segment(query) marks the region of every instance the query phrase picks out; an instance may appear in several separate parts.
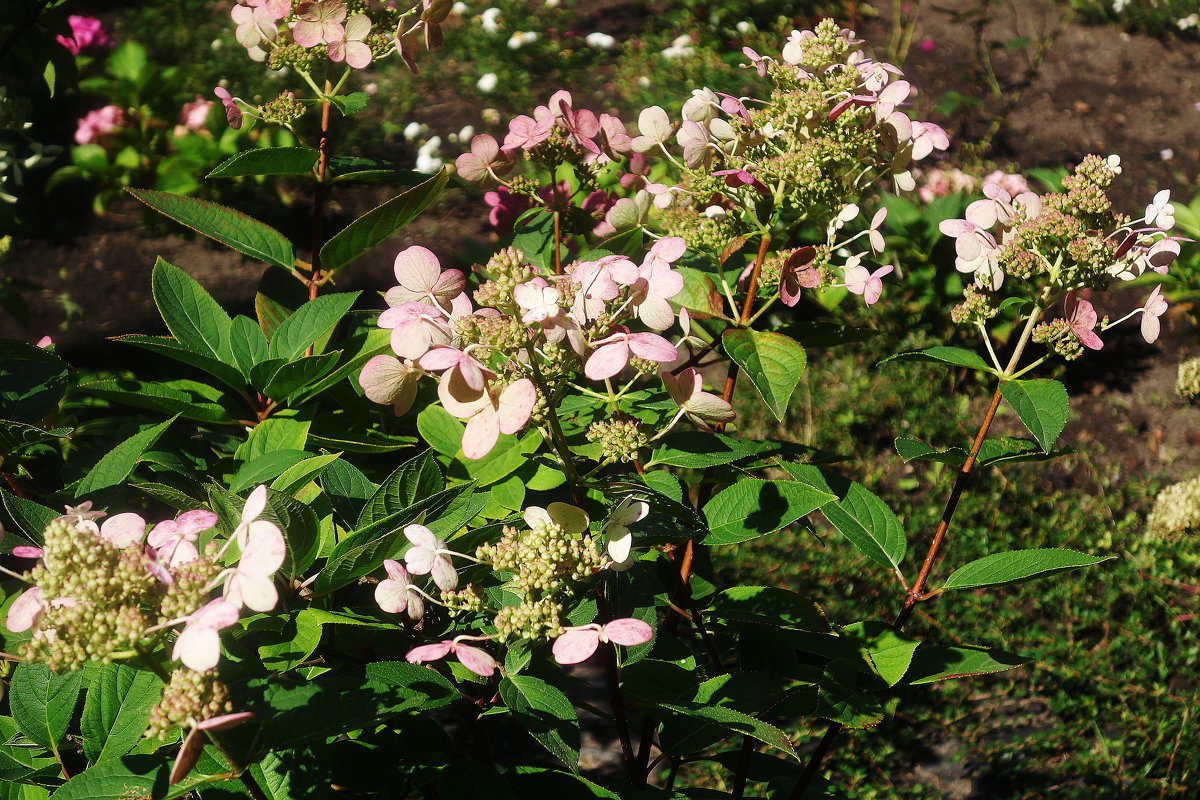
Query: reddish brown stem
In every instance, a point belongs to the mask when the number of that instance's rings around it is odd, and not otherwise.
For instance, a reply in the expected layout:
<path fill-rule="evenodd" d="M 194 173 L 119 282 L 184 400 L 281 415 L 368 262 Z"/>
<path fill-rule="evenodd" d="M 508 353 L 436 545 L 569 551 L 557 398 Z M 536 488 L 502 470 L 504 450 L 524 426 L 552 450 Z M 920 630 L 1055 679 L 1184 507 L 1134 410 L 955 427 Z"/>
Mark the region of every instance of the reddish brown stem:
<path fill-rule="evenodd" d="M 974 472 L 974 468 L 980 450 L 996 414 L 1002 395 L 997 387 L 977 432 L 967 459 L 959 470 L 917 577 L 906 592 L 903 605 L 893 624 L 897 631 L 901 630 L 912 614 L 917 604 L 924 596 L 924 589 L 929 575 L 947 535 L 953 516 Z M 792 800 L 802 798 L 825 758 L 832 749 L 834 741 L 843 727 L 838 722 L 831 722 L 820 744 L 808 763 L 802 776 L 791 796 Z"/>
<path fill-rule="evenodd" d="M 556 209 L 553 213 L 554 257 L 554 271 L 555 275 L 559 275 L 563 274 L 561 259 L 561 239 L 560 212 Z"/>
<path fill-rule="evenodd" d="M 28 499 L 28 495 L 16 481 L 14 476 L 6 470 L 0 471 L 0 475 L 7 484 L 14 495 L 23 499 Z"/>
<path fill-rule="evenodd" d="M 317 179 L 314 191 L 313 220 L 312 228 L 313 238 L 311 273 L 308 283 L 310 301 L 317 297 L 321 280 L 321 268 L 320 251 L 324 243 L 324 217 L 327 198 L 327 184 L 330 143 L 331 113 L 332 103 L 327 99 L 322 101 L 320 137 L 318 147 Z M 330 82 L 326 79 L 325 92 L 333 90 Z"/>

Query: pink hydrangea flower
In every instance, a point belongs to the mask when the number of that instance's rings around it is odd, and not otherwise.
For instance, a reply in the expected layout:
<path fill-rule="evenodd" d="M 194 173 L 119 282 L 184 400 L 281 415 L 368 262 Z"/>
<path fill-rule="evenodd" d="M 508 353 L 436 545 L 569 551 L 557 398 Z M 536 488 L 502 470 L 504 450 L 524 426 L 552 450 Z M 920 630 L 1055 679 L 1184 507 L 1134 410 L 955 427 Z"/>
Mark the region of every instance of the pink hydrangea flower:
<path fill-rule="evenodd" d="M 676 375 L 665 371 L 659 374 L 670 397 L 680 407 L 680 412 L 702 428 L 707 430 L 710 423 L 727 423 L 732 421 L 736 416 L 731 404 L 716 395 L 703 391 L 703 377 L 696 368 L 686 368 Z"/>
<path fill-rule="evenodd" d="M 497 232 L 503 234 L 510 232 L 518 217 L 532 206 L 529 197 L 512 193 L 506 186 L 499 186 L 494 190 L 484 193 L 484 200 L 489 208 L 488 222 Z"/>
<path fill-rule="evenodd" d="M 404 358 L 417 359 L 424 355 L 434 345 L 449 345 L 454 337 L 443 312 L 430 304 L 412 301 L 385 310 L 380 316 L 378 322 L 379 327 L 392 330 L 391 345 L 395 353 Z"/>
<path fill-rule="evenodd" d="M 813 266 L 816 256 L 816 249 L 810 245 L 798 249 L 785 260 L 780 277 L 780 296 L 783 303 L 789 307 L 793 307 L 799 302 L 802 288 L 814 288 L 820 285 L 821 277 L 819 270 Z"/>
<path fill-rule="evenodd" d="M 220 519 L 215 513 L 205 510 L 190 510 L 179 515 L 176 519 L 163 521 L 154 526 L 147 539 L 147 543 L 154 551 L 157 560 L 171 569 L 195 559 L 200 554 L 195 543 L 199 534 L 214 527 Z"/>
<path fill-rule="evenodd" d="M 632 618 L 615 619 L 603 625 L 594 624 L 570 628 L 554 640 L 552 651 L 555 659 L 559 664 L 568 665 L 582 662 L 591 656 L 596 650 L 601 642 L 632 646 L 642 644 L 653 639 L 653 629 L 645 622 Z"/>
<path fill-rule="evenodd" d="M 186 624 L 176 641 L 172 653 L 172 658 L 180 661 L 190 669 L 199 672 L 204 672 L 215 668 L 220 658 L 220 645 L 219 630 L 235 625 L 239 618 L 239 610 L 237 605 L 222 599 L 214 599 L 188 617 Z"/>
<path fill-rule="evenodd" d="M 609 567 L 616 571 L 625 571 L 633 565 L 632 547 L 633 537 L 629 526 L 634 524 L 645 518 L 649 512 L 649 504 L 626 496 L 613 510 L 603 529 L 606 540 L 606 551 L 612 562 Z"/>
<path fill-rule="evenodd" d="M 394 261 L 394 270 L 398 285 L 388 290 L 384 297 L 389 306 L 398 306 L 408 302 L 431 303 L 449 312 L 452 308 L 452 301 L 464 292 L 465 284 L 465 274 L 457 269 L 442 270 L 437 256 L 424 246 L 411 246 L 399 252 Z"/>
<path fill-rule="evenodd" d="M 201 95 L 196 95 L 195 100 L 184 105 L 181 110 L 179 118 L 180 124 L 189 131 L 198 131 L 204 128 L 211 109 L 214 104 L 212 101 L 206 100 Z"/>
<path fill-rule="evenodd" d="M 881 278 L 894 270 L 894 266 L 890 264 L 884 265 L 874 271 L 870 271 L 858 263 L 857 256 L 852 256 L 845 269 L 846 288 L 852 293 L 862 295 L 868 307 L 880 299 L 883 288 Z"/>
<path fill-rule="evenodd" d="M 130 512 L 126 512 L 109 517 L 99 526 L 98 531 L 99 537 L 120 549 L 125 549 L 140 544 L 145 534 L 146 522 L 141 516 Z M 88 523 L 94 527 L 96 523 Z"/>
<path fill-rule="evenodd" d="M 410 663 L 422 663 L 441 659 L 452 653 L 470 671 L 482 677 L 489 677 L 495 673 L 496 663 L 493 657 L 485 651 L 462 643 L 460 638 L 417 647 L 410 651 L 405 658 Z"/>
<path fill-rule="evenodd" d="M 1168 303 L 1161 293 L 1162 286 L 1156 286 L 1147 300 L 1140 310 L 1142 311 L 1141 330 L 1144 340 L 1149 343 L 1155 342 L 1160 333 L 1160 317 L 1168 310 Z"/>
<path fill-rule="evenodd" d="M 258 521 L 242 551 L 237 565 L 225 581 L 223 596 L 225 600 L 236 607 L 246 607 L 254 611 L 265 612 L 272 610 L 278 601 L 278 593 L 272 577 L 284 562 L 287 549 L 282 533 L 274 523 Z"/>
<path fill-rule="evenodd" d="M 593 380 L 601 380 L 615 376 L 627 365 L 632 356 L 660 363 L 669 363 L 678 357 L 677 348 L 663 337 L 652 333 L 629 333 L 626 328 L 594 343 L 596 348 L 585 364 L 584 371 L 586 376 Z"/>
<path fill-rule="evenodd" d="M 238 43 L 249 50 L 257 48 L 264 42 L 274 41 L 278 34 L 276 19 L 267 6 L 250 7 L 236 4 L 231 10 L 231 18 L 236 23 L 235 38 Z"/>
<path fill-rule="evenodd" d="M 371 19 L 365 14 L 360 13 L 352 16 L 347 20 L 341 35 L 329 40 L 328 53 L 330 61 L 337 63 L 344 61 L 349 66 L 356 69 L 363 69 L 372 62 L 372 52 L 370 46 L 363 41 L 371 32 Z"/>
<path fill-rule="evenodd" d="M 78 15 L 69 15 L 67 19 L 72 34 L 68 37 L 61 35 L 56 36 L 57 41 L 74 55 L 86 50 L 110 48 L 113 44 L 111 37 L 104 29 L 101 21 L 97 18 Z"/>
<path fill-rule="evenodd" d="M 457 372 L 448 372 L 439 383 L 438 394 L 444 408 L 455 417 L 467 420 L 462 441 L 463 455 L 470 459 L 480 459 L 492 450 L 500 433 L 515 434 L 523 427 L 532 411 L 537 399 L 536 389 L 530 379 L 522 378 L 512 383 L 499 393 L 487 384 L 477 391 L 455 376 Z"/>
<path fill-rule="evenodd" d="M 1093 350 L 1103 349 L 1103 342 L 1094 331 L 1098 321 L 1098 316 L 1091 303 L 1087 300 L 1078 298 L 1074 291 L 1068 292 L 1064 305 L 1064 311 L 1069 328 L 1084 346 Z"/>
<path fill-rule="evenodd" d="M 477 134 L 472 138 L 470 152 L 460 155 L 455 161 L 457 173 L 465 180 L 482 185 L 495 185 L 496 175 L 502 175 L 510 171 L 515 161 L 512 153 L 501 148 L 495 139 L 487 134 Z"/>
<path fill-rule="evenodd" d="M 382 354 L 372 357 L 364 366 L 357 379 L 366 397 L 373 402 L 392 406 L 396 415 L 401 416 L 410 410 L 415 400 L 420 376 L 425 372 L 410 361 L 402 361 L 394 356 Z"/>
<path fill-rule="evenodd" d="M 431 574 L 436 585 L 443 591 L 451 591 L 458 586 L 458 574 L 451 559 L 455 552 L 446 548 L 444 540 L 440 539 L 428 528 L 419 524 L 412 524 L 404 527 L 404 534 L 412 545 L 405 554 L 405 562 L 410 573 L 418 575 Z"/>
<path fill-rule="evenodd" d="M 96 141 L 99 137 L 118 129 L 125 124 L 124 111 L 113 104 L 88 112 L 78 123 L 74 138 L 78 144 L 87 144 Z"/>
<path fill-rule="evenodd" d="M 422 595 L 410 580 L 408 571 L 398 562 L 392 559 L 385 559 L 383 565 L 389 577 L 377 583 L 374 595 L 377 603 L 382 610 L 389 613 L 406 613 L 414 621 L 421 619 L 424 612 L 424 601 Z"/>
<path fill-rule="evenodd" d="M 13 601 L 8 610 L 6 621 L 6 626 L 8 630 L 15 633 L 29 630 L 33 627 L 45 608 L 45 602 L 42 591 L 38 586 L 32 586 L 24 591 Z"/>
<path fill-rule="evenodd" d="M 339 0 L 316 0 L 301 2 L 295 9 L 298 18 L 292 29 L 293 41 L 302 47 L 309 48 L 322 43 L 328 43 L 345 38 L 345 31 L 342 23 L 348 14 L 346 6 Z"/>
<path fill-rule="evenodd" d="M 548 139 L 556 121 L 554 116 L 547 116 L 537 120 L 525 115 L 520 115 L 511 120 L 509 124 L 509 131 L 505 138 L 503 145 L 505 150 L 531 149 Z"/>
<path fill-rule="evenodd" d="M 214 89 L 214 93 L 221 102 L 225 110 L 227 119 L 227 124 L 232 128 L 237 129 L 241 128 L 243 121 L 243 113 L 237 103 L 228 90 L 219 86 Z"/>
<path fill-rule="evenodd" d="M 266 8 L 273 18 L 277 20 L 282 19 L 289 15 L 292 9 L 292 0 L 239 0 L 237 1 L 251 7 L 262 7 Z"/>

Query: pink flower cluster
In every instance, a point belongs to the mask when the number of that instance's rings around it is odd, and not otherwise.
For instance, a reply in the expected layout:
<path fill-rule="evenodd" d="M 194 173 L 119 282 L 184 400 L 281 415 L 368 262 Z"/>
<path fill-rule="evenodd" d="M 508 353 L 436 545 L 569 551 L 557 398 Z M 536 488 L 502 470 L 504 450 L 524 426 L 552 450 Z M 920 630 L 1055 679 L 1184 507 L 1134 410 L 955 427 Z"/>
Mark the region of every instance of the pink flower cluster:
<path fill-rule="evenodd" d="M 102 136 L 120 128 L 125 125 L 125 116 L 122 109 L 114 105 L 110 105 L 90 111 L 79 120 L 74 137 L 77 144 L 84 144 L 93 143 Z"/>
<path fill-rule="evenodd" d="M 222 588 L 222 597 L 212 600 L 185 617 L 159 624 L 156 629 L 184 623 L 171 655 L 192 670 L 203 672 L 216 667 L 220 656 L 219 631 L 236 623 L 243 607 L 261 613 L 275 607 L 279 596 L 272 577 L 284 561 L 286 546 L 281 530 L 273 523 L 260 518 L 266 506 L 266 487 L 260 485 L 247 499 L 238 525 L 226 546 L 236 542 L 240 555 L 236 565 L 219 573 L 209 589 Z M 154 525 L 147 534 L 147 522 L 138 514 L 128 512 L 114 515 L 97 524 L 95 520 L 106 516 L 105 512 L 92 510 L 90 501 L 67 509 L 67 514 L 58 520 L 71 523 L 79 536 L 93 536 L 121 550 L 140 551 L 146 572 L 164 586 L 174 584 L 180 569 L 201 557 L 197 544 L 199 535 L 215 526 L 220 518 L 209 510 L 191 510 Z M 40 587 L 34 585 L 21 594 L 9 608 L 6 623 L 9 631 L 18 632 L 32 629 L 47 606 Z M 19 547 L 12 552 L 19 557 L 41 557 L 43 553 L 39 548 Z M 49 601 L 57 606 L 89 602 L 86 598 L 58 597 Z"/>
<path fill-rule="evenodd" d="M 377 323 L 389 331 L 393 355 L 374 356 L 364 367 L 358 380 L 368 398 L 404 413 L 413 402 L 419 378 L 437 374 L 439 399 L 450 414 L 467 422 L 461 446 L 465 457 L 478 460 L 492 450 L 500 433 L 515 434 L 526 424 L 539 397 L 535 381 L 540 343 L 564 347 L 583 361 L 582 372 L 591 381 L 606 381 L 623 372 L 633 358 L 666 365 L 678 359 L 678 347 L 657 332 L 672 327 L 676 318 L 669 302 L 683 287 L 683 277 L 671 267 L 684 253 L 686 245 L 678 236 L 657 240 L 639 264 L 625 256 L 612 255 L 568 265 L 563 275 L 539 275 L 515 284 L 500 308 L 475 308 L 465 292 L 465 275 L 459 270 L 442 270 L 435 254 L 416 245 L 399 253 L 394 264 L 398 284 L 385 294 L 389 306 Z M 459 346 L 465 328 L 502 323 L 517 327 L 521 341 L 502 347 L 481 341 Z M 636 331 L 627 326 L 635 320 L 651 330 Z"/>
<path fill-rule="evenodd" d="M 96 18 L 77 15 L 68 15 L 68 21 L 71 31 L 70 37 L 61 35 L 56 36 L 56 40 L 73 54 L 77 55 L 84 51 L 109 48 L 113 46 L 113 42 L 108 33 L 104 30 L 102 22 Z"/>

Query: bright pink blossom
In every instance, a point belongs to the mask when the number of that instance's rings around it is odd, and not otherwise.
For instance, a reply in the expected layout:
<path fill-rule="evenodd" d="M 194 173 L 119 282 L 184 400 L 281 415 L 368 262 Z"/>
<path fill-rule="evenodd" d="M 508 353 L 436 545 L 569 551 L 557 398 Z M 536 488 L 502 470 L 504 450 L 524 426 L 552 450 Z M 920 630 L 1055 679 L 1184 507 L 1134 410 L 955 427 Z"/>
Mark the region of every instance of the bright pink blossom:
<path fill-rule="evenodd" d="M 503 146 L 505 150 L 531 149 L 548 139 L 555 124 L 555 117 L 547 116 L 537 120 L 525 115 L 520 115 L 511 120 L 509 124 L 509 131 L 505 138 Z"/>
<path fill-rule="evenodd" d="M 487 186 L 496 184 L 496 176 L 509 172 L 516 160 L 510 151 L 502 149 L 495 139 L 487 134 L 477 134 L 472 138 L 470 152 L 460 155 L 455 162 L 457 172 L 464 180 Z"/>
<path fill-rule="evenodd" d="M 890 264 L 884 265 L 874 271 L 870 271 L 856 262 L 852 264 L 848 264 L 845 270 L 846 287 L 851 293 L 863 295 L 866 305 L 871 305 L 879 300 L 883 289 L 881 278 L 894 270 L 894 266 Z"/>
<path fill-rule="evenodd" d="M 447 345 L 452 341 L 453 335 L 444 313 L 434 306 L 419 302 L 406 302 L 386 310 L 378 318 L 378 325 L 383 328 L 392 330 L 391 345 L 396 354 L 404 358 L 418 359 L 435 345 Z"/>
<path fill-rule="evenodd" d="M 101 21 L 96 18 L 77 15 L 69 15 L 67 19 L 72 34 L 68 37 L 61 35 L 56 36 L 56 40 L 73 54 L 76 55 L 85 50 L 109 48 L 113 45 L 112 39 L 104 29 Z"/>
<path fill-rule="evenodd" d="M 195 543 L 199 534 L 214 527 L 220 519 L 215 513 L 205 510 L 190 510 L 179 515 L 176 519 L 163 521 L 154 526 L 147 538 L 147 544 L 154 549 L 157 560 L 165 564 L 171 569 L 195 559 L 199 554 Z"/>
<path fill-rule="evenodd" d="M 552 650 L 555 660 L 560 664 L 566 665 L 579 663 L 590 657 L 602 642 L 631 646 L 642 644 L 653 639 L 653 630 L 646 622 L 632 618 L 623 618 L 610 621 L 602 626 L 594 624 L 569 629 L 554 640 Z"/>
<path fill-rule="evenodd" d="M 457 269 L 442 270 L 437 256 L 427 248 L 420 246 L 411 246 L 399 252 L 394 261 L 394 270 L 398 285 L 388 290 L 384 297 L 389 306 L 398 306 L 408 302 L 431 303 L 449 312 L 452 308 L 452 301 L 464 292 L 465 274 Z"/>
<path fill-rule="evenodd" d="M 223 87 L 218 86 L 214 89 L 214 93 L 222 103 L 225 110 L 228 125 L 232 128 L 237 129 L 241 128 L 243 121 L 243 113 L 236 101 L 231 95 L 229 91 Z"/>
<path fill-rule="evenodd" d="M 180 124 L 184 126 L 187 130 L 198 131 L 204 128 L 210 111 L 213 105 L 213 101 L 205 100 L 201 95 L 196 95 L 195 100 L 184 105 L 181 110 L 179 118 Z"/>
<path fill-rule="evenodd" d="M 45 602 L 42 591 L 39 587 L 33 585 L 16 598 L 9 607 L 6 620 L 6 626 L 8 630 L 15 633 L 30 630 L 45 609 Z"/>
<path fill-rule="evenodd" d="M 122 127 L 125 123 L 124 111 L 113 104 L 88 112 L 78 123 L 74 138 L 78 144 L 86 144 L 94 142 L 100 137 Z"/>

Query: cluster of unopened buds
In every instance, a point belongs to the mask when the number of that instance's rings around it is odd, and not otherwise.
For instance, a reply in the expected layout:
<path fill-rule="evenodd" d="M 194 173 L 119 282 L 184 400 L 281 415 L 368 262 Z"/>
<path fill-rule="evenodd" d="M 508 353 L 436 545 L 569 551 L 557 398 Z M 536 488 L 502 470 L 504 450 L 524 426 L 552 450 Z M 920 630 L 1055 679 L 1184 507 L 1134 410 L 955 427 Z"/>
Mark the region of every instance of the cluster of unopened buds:
<path fill-rule="evenodd" d="M 1106 290 L 1112 283 L 1134 280 L 1149 272 L 1165 275 L 1178 255 L 1184 238 L 1173 234 L 1174 214 L 1168 190 L 1158 191 L 1140 219 L 1130 219 L 1114 213 L 1106 192 L 1120 169 L 1120 158 L 1092 156 L 1087 156 L 1063 183 L 1064 192 L 1039 195 L 1027 190 L 1013 196 L 997 183 L 984 184 L 984 198 L 967 206 L 965 218 L 942 221 L 940 231 L 955 240 L 957 270 L 974 278 L 966 290 L 967 300 L 953 312 L 957 321 L 977 324 L 995 314 L 1006 293 L 1032 300 L 1042 308 L 1065 295 L 1063 316 L 1041 323 L 1033 332 L 1033 339 L 1066 358 L 1076 358 L 1085 349 L 1102 349 L 1101 332 L 1135 316 L 1141 316 L 1141 333 L 1148 343 L 1158 339 L 1160 320 L 1168 306 L 1158 285 L 1143 304 L 1115 321 L 1101 320 L 1092 303 L 1081 292 Z"/>
<path fill-rule="evenodd" d="M 211 544 L 202 552 L 197 545 L 200 535 L 218 524 L 218 515 L 206 510 L 186 511 L 147 530 L 147 522 L 136 513 L 124 513 L 105 518 L 106 512 L 92 510 L 90 501 L 70 508 L 45 529 L 43 547 L 17 546 L 14 556 L 40 559 L 29 573 L 14 576 L 33 584 L 10 605 L 6 625 L 12 632 L 33 631 L 24 657 L 46 662 L 55 670 L 77 669 L 90 660 L 105 662 L 135 655 L 139 646 L 156 635 L 183 624 L 172 650 L 172 657 L 196 673 L 214 670 L 220 658 L 219 631 L 236 623 L 243 607 L 259 613 L 273 609 L 279 597 L 272 577 L 284 561 L 285 541 L 276 524 L 260 518 L 266 503 L 266 488 L 258 487 L 247 500 L 238 525 L 223 548 Z M 227 549 L 236 542 L 240 555 L 234 566 L 221 567 Z M 221 597 L 209 598 L 219 588 Z"/>
<path fill-rule="evenodd" d="M 601 641 L 633 646 L 651 640 L 653 633 L 648 623 L 632 619 L 615 620 L 601 625 L 562 626 L 560 618 L 566 604 L 604 567 L 622 571 L 633 564 L 631 525 L 644 518 L 649 510 L 645 502 L 627 499 L 616 506 L 599 534 L 606 540 L 607 556 L 600 553 L 599 538 L 589 534 L 590 519 L 581 508 L 557 501 L 546 508 L 532 506 L 523 511 L 524 528 L 506 526 L 500 541 L 478 547 L 474 556 L 455 551 L 426 527 L 415 523 L 403 531 L 410 544 L 402 563 L 390 559 L 383 562 L 387 577 L 377 583 L 374 596 L 382 611 L 405 615 L 414 622 L 423 621 L 431 605 L 445 607 L 452 612 L 464 608 L 463 598 L 474 598 L 470 610 L 489 613 L 493 618 L 494 633 L 463 635 L 414 648 L 406 657 L 413 664 L 436 660 L 452 654 L 471 671 L 486 676 L 496 671 L 495 659 L 477 643 L 514 639 L 554 640 L 553 654 L 560 664 L 575 663 L 589 657 Z M 484 593 L 469 585 L 461 591 L 454 559 L 490 566 L 494 575 L 500 576 L 507 594 L 518 597 L 519 603 L 490 608 Z M 418 584 L 421 576 L 428 575 L 441 595 L 436 597 Z"/>

